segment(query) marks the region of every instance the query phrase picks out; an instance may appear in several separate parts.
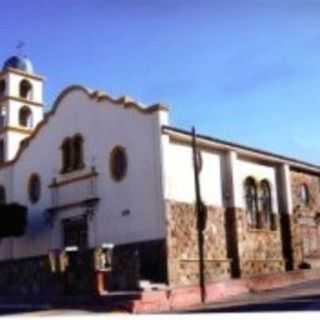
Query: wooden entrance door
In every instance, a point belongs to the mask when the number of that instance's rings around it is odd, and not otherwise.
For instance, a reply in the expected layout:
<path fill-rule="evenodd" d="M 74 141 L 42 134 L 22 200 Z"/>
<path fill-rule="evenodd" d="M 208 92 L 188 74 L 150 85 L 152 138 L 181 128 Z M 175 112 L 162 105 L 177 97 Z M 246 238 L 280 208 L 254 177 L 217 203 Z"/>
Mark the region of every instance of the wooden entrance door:
<path fill-rule="evenodd" d="M 85 294 L 92 290 L 92 285 L 93 261 L 89 251 L 88 250 L 88 225 L 86 216 L 83 216 L 75 218 L 63 220 L 63 241 L 64 247 L 78 247 L 78 251 L 67 252 L 69 262 L 68 267 L 65 273 L 65 277 L 64 281 L 65 285 L 65 294 L 70 295 L 78 295 Z"/>
<path fill-rule="evenodd" d="M 85 216 L 79 216 L 81 217 L 72 218 L 63 220 L 63 241 L 64 247 L 76 246 L 81 250 L 86 249 L 88 246 L 88 228 L 87 217 Z"/>

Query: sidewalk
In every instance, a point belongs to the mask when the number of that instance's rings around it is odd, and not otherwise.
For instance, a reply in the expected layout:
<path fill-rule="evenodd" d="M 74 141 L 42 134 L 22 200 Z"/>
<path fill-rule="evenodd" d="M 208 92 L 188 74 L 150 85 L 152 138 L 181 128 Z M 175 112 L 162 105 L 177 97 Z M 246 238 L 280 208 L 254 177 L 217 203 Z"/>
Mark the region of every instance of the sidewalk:
<path fill-rule="evenodd" d="M 221 312 L 247 312 L 252 311 L 256 312 L 271 311 L 320 311 L 320 280 L 310 280 L 297 284 L 282 288 L 252 293 L 245 294 L 219 302 L 203 304 L 187 308 L 186 309 L 177 311 L 177 313 Z"/>
<path fill-rule="evenodd" d="M 208 305 L 213 308 L 231 305 L 235 305 L 235 303 L 246 304 L 257 299 L 263 295 L 263 299 L 273 299 L 273 292 L 281 292 L 281 288 L 286 291 L 289 286 L 302 285 L 308 281 L 320 279 L 320 269 L 313 270 L 303 270 L 252 277 L 253 278 L 233 279 L 207 284 L 206 289 L 206 304 L 202 306 L 200 298 L 200 291 L 198 286 L 194 286 L 178 288 L 172 288 L 168 290 L 149 291 L 139 292 L 120 292 L 101 297 L 55 297 L 55 299 L 30 297 L 15 297 L 17 298 L 0 297 L 0 308 L 31 309 L 47 310 L 54 309 L 92 310 L 94 312 L 102 312 L 121 311 L 133 313 L 149 313 L 172 312 L 178 312 L 182 310 L 194 310 L 194 308 L 204 308 Z"/>
<path fill-rule="evenodd" d="M 206 289 L 206 303 L 218 303 L 222 301 L 234 301 L 245 294 L 249 295 L 253 294 L 286 287 L 313 280 L 320 279 L 320 269 L 302 270 L 258 276 L 249 278 L 237 279 L 233 279 L 207 284 Z M 141 299 L 134 301 L 130 308 L 130 312 L 137 313 L 172 312 L 181 310 L 185 310 L 193 306 L 197 306 L 201 305 L 200 290 L 198 286 L 189 286 L 191 287 L 174 288 L 168 291 L 165 296 L 164 292 L 151 292 L 143 293 Z"/>

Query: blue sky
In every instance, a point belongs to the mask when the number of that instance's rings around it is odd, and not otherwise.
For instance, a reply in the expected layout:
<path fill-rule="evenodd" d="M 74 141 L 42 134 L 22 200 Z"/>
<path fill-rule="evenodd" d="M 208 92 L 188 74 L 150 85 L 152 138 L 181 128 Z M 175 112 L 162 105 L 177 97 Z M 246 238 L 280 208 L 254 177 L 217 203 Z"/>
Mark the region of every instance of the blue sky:
<path fill-rule="evenodd" d="M 127 94 L 146 104 L 162 102 L 170 106 L 171 125 L 188 129 L 193 125 L 202 133 L 313 162 L 320 163 L 320 47 L 320 1 L 299 0 L 216 0 L 119 0 L 115 1 L 99 0 L 74 0 L 36 1 L 4 0 L 1 10 L 0 35 L 1 39 L 0 62 L 15 53 L 17 43 L 22 40 L 27 44 L 23 51 L 32 59 L 36 73 L 46 76 L 45 99 L 48 109 L 64 86 L 77 83 L 96 89 L 102 89 L 115 96 Z"/>

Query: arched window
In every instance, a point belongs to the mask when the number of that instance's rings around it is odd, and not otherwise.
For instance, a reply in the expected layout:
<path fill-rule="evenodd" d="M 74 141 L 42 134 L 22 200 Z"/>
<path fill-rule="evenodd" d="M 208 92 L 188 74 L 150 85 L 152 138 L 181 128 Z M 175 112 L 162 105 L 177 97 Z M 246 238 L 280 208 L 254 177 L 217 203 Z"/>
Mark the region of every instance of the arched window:
<path fill-rule="evenodd" d="M 266 180 L 262 180 L 260 184 L 260 194 L 261 214 L 261 223 L 263 227 L 267 228 L 271 228 L 272 226 L 272 205 L 271 188 L 269 182 Z"/>
<path fill-rule="evenodd" d="M 84 165 L 83 160 L 83 139 L 81 135 L 79 134 L 77 134 L 73 139 L 73 153 L 74 157 L 73 164 L 73 169 L 75 170 L 82 169 Z"/>
<path fill-rule="evenodd" d="M 310 199 L 310 195 L 308 186 L 306 184 L 302 184 L 300 187 L 300 199 L 303 205 L 307 206 L 309 203 Z"/>
<path fill-rule="evenodd" d="M 0 204 L 5 204 L 6 202 L 6 191 L 4 186 L 0 185 Z"/>
<path fill-rule="evenodd" d="M 62 153 L 62 166 L 61 173 L 71 172 L 70 171 L 82 169 L 84 167 L 83 148 L 83 139 L 81 135 L 80 134 L 76 134 L 73 138 L 67 137 L 63 142 L 61 147 Z"/>
<path fill-rule="evenodd" d="M 126 152 L 124 148 L 120 146 L 115 146 L 117 147 L 114 147 L 111 153 L 110 160 L 110 167 L 111 175 L 114 180 L 118 182 L 122 180 L 126 175 L 127 173 L 128 161 Z"/>
<path fill-rule="evenodd" d="M 25 127 L 32 128 L 33 126 L 33 118 L 32 113 L 29 107 L 25 106 L 23 107 L 22 107 L 19 113 L 19 123 L 20 125 Z"/>
<path fill-rule="evenodd" d="M 245 181 L 244 185 L 244 189 L 246 208 L 247 212 L 249 216 L 249 224 L 253 227 L 257 227 L 258 225 L 258 214 L 257 193 L 257 187 L 255 181 L 252 177 L 248 177 Z"/>
<path fill-rule="evenodd" d="M 61 173 L 70 172 L 68 171 L 72 170 L 72 159 L 73 155 L 72 154 L 72 142 L 70 138 L 66 138 L 63 142 L 61 147 L 62 151 L 62 166 Z"/>
<path fill-rule="evenodd" d="M 31 203 L 35 203 L 39 201 L 41 193 L 41 183 L 40 178 L 38 174 L 33 174 L 30 176 L 28 188 L 29 198 L 31 202 Z"/>
<path fill-rule="evenodd" d="M 19 91 L 20 97 L 27 99 L 31 99 L 32 93 L 32 87 L 29 81 L 28 81 L 24 79 L 20 82 Z"/>
<path fill-rule="evenodd" d="M 0 97 L 3 96 L 4 96 L 6 87 L 6 83 L 5 80 L 1 79 L 3 80 L 0 80 Z"/>

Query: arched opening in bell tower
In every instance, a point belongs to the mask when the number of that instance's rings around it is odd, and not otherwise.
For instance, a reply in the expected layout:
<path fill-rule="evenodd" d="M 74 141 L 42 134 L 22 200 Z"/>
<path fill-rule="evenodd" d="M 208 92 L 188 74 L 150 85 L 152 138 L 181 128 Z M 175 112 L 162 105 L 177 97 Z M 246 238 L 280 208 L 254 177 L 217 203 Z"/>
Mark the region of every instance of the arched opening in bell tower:
<path fill-rule="evenodd" d="M 23 107 L 22 107 L 19 113 L 19 125 L 29 128 L 32 128 L 33 126 L 33 118 L 32 113 L 29 107 L 25 106 Z"/>
<path fill-rule="evenodd" d="M 20 97 L 27 99 L 31 99 L 32 97 L 32 87 L 31 83 L 27 80 L 26 81 L 25 79 L 20 82 L 19 91 L 19 93 Z"/>
<path fill-rule="evenodd" d="M 0 97 L 3 97 L 5 95 L 6 83 L 4 79 L 3 79 L 1 80 L 0 81 Z"/>

